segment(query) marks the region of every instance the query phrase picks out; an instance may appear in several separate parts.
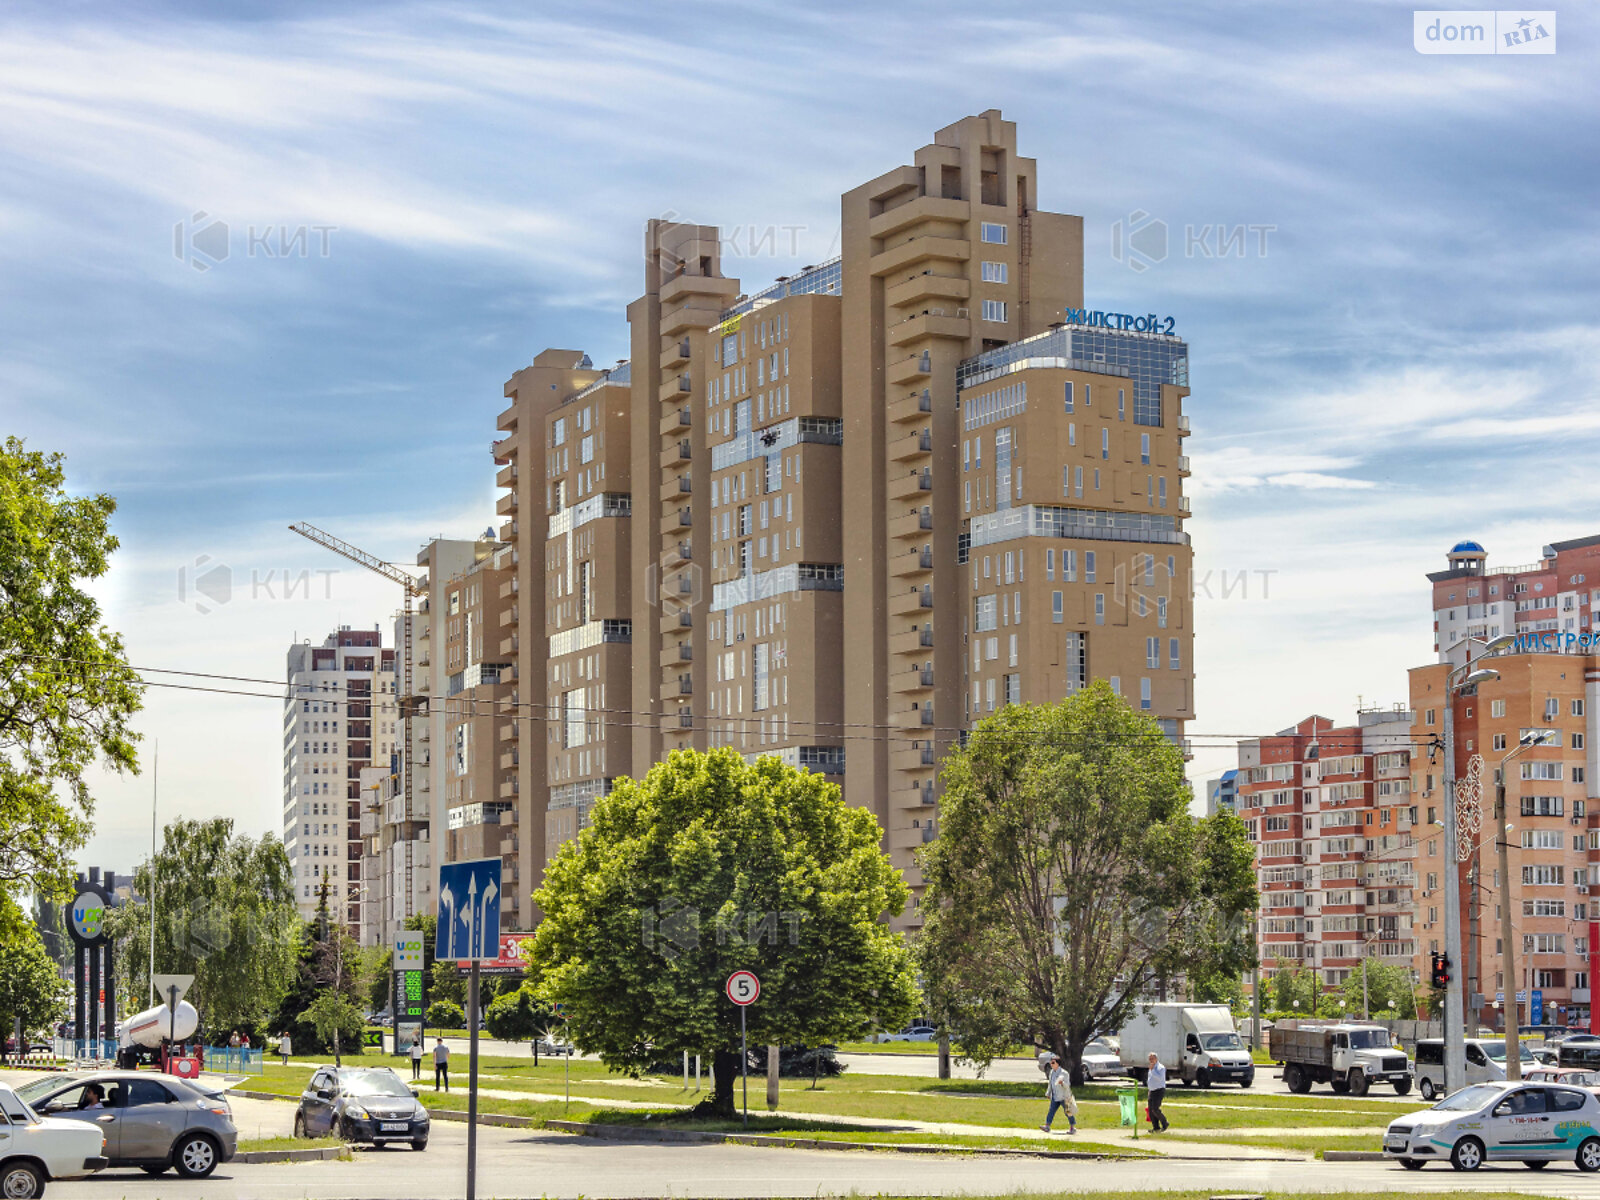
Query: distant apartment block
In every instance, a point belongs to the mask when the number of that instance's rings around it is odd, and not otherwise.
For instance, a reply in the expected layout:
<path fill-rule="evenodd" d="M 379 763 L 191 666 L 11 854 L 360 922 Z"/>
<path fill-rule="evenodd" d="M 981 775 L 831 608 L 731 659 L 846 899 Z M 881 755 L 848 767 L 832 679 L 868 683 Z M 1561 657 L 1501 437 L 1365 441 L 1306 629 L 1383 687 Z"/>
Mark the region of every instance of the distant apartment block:
<path fill-rule="evenodd" d="M 342 627 L 317 646 L 308 641 L 291 645 L 287 653 L 287 688 L 283 717 L 284 776 L 283 829 L 301 915 L 309 918 L 316 910 L 321 880 L 329 880 L 331 908 L 359 935 L 362 931 L 368 884 L 363 869 L 365 845 L 362 833 L 363 771 L 389 764 L 395 748 L 397 722 L 394 648 L 383 648 L 381 631 Z"/>

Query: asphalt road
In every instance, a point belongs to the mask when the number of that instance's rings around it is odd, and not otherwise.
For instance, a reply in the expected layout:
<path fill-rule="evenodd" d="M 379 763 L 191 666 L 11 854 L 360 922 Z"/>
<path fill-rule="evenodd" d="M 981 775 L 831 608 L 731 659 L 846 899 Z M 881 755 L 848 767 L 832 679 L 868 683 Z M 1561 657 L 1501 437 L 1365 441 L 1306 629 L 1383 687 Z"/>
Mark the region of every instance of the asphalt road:
<path fill-rule="evenodd" d="M 911 1195 L 1002 1195 L 1021 1190 L 1048 1191 L 1099 1189 L 1133 1192 L 1202 1186 L 1217 1192 L 1398 1190 L 1416 1193 L 1456 1190 L 1468 1183 L 1465 1176 L 1439 1167 L 1412 1174 L 1386 1164 L 1100 1162 L 1020 1157 L 928 1156 L 866 1151 L 802 1151 L 733 1146 L 610 1142 L 555 1133 L 487 1128 L 480 1129 L 478 1196 L 509 1200 L 524 1197 L 808 1197 L 858 1194 Z M 105 1172 L 91 1180 L 51 1184 L 54 1200 L 371 1200 L 445 1200 L 463 1195 L 466 1129 L 460 1124 L 438 1123 L 428 1150 L 360 1151 L 351 1162 L 222 1167 L 209 1180 L 194 1182 L 122 1171 Z M 1471 1177 L 1471 1189 L 1594 1200 L 1594 1179 L 1559 1165 L 1537 1175 L 1523 1168 L 1489 1166 Z"/>

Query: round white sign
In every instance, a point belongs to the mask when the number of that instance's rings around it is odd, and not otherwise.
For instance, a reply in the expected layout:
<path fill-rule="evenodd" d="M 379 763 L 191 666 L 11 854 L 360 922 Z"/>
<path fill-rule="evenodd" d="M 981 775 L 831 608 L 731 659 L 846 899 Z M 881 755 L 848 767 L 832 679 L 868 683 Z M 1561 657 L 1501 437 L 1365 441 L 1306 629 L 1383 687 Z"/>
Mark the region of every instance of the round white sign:
<path fill-rule="evenodd" d="M 725 990 L 728 997 L 733 1003 L 742 1007 L 754 1003 L 760 992 L 760 983 L 756 976 L 748 970 L 735 971 L 728 979 Z"/>

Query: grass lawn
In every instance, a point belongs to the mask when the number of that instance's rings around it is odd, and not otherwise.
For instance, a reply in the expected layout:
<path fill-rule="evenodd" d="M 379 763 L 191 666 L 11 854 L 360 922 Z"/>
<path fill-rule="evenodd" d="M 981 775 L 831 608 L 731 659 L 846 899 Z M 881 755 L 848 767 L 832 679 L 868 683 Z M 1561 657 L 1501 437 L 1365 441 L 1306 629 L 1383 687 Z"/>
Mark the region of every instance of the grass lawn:
<path fill-rule="evenodd" d="M 1007 1200 L 1127 1200 L 1127 1192 L 1091 1191 L 1048 1193 L 1019 1191 L 1008 1194 Z M 1449 1190 L 1428 1193 L 1430 1200 L 1533 1200 L 1529 1194 L 1511 1191 Z M 1417 1192 L 1404 1190 L 1372 1190 L 1317 1193 L 1317 1200 L 1414 1200 Z M 1159 1192 L 1160 1200 L 1207 1200 L 1217 1193 L 1213 1190 L 1174 1190 Z M 1304 1200 L 1305 1193 L 1269 1192 L 1264 1193 L 1265 1200 Z"/>
<path fill-rule="evenodd" d="M 334 1147 L 344 1145 L 340 1138 L 334 1137 L 326 1137 L 311 1139 L 286 1137 L 240 1138 L 238 1145 L 239 1152 L 271 1151 Z"/>
<path fill-rule="evenodd" d="M 1188 1134 L 1175 1130 L 1159 1135 L 1161 1140 L 1172 1140 L 1213 1145 L 1237 1145 L 1257 1148 L 1298 1151 L 1320 1155 L 1324 1150 L 1353 1151 L 1381 1151 L 1381 1136 L 1374 1134 L 1282 1134 L 1252 1135 L 1247 1132 L 1228 1136 L 1225 1141 L 1212 1136 Z"/>
<path fill-rule="evenodd" d="M 779 1103 L 792 1117 L 784 1128 L 793 1129 L 795 1118 L 859 1118 L 984 1126 L 1032 1131 L 1046 1110 L 1043 1083 L 982 1080 L 941 1080 L 909 1076 L 847 1075 L 812 1083 L 805 1079 L 783 1079 Z M 614 1075 L 598 1062 L 577 1059 L 570 1064 L 572 1105 L 531 1096 L 562 1096 L 567 1085 L 566 1060 L 542 1061 L 536 1068 L 529 1059 L 487 1056 L 480 1061 L 480 1085 L 484 1090 L 512 1095 L 480 1096 L 480 1111 L 541 1118 L 595 1119 L 590 1114 L 628 1100 L 666 1116 L 695 1105 L 707 1092 L 683 1091 L 681 1075 L 648 1076 L 637 1081 Z M 1198 1140 L 1245 1142 L 1253 1129 L 1270 1129 L 1275 1136 L 1311 1138 L 1305 1149 L 1325 1148 L 1318 1138 L 1387 1125 L 1397 1111 L 1387 1103 L 1326 1095 L 1255 1094 L 1224 1090 L 1170 1092 L 1165 1106 L 1179 1129 L 1212 1131 Z M 1116 1085 L 1095 1084 L 1076 1089 L 1080 1129 L 1088 1132 L 1119 1127 Z M 297 1096 L 312 1073 L 310 1063 L 295 1063 L 287 1068 L 268 1062 L 264 1074 L 243 1085 L 247 1089 Z M 433 1093 L 430 1075 L 417 1089 L 429 1108 L 464 1107 L 465 1063 L 455 1063 L 455 1093 Z M 346 1060 L 357 1065 L 392 1065 L 407 1078 L 406 1063 L 388 1056 L 370 1055 Z M 607 1119 L 629 1124 L 642 1123 L 646 1108 L 615 1111 Z M 764 1078 L 752 1080 L 764 1109 Z M 931 1135 L 907 1130 L 908 1140 L 926 1139 Z M 517 1093 L 531 1093 L 528 1100 L 510 1098 Z"/>

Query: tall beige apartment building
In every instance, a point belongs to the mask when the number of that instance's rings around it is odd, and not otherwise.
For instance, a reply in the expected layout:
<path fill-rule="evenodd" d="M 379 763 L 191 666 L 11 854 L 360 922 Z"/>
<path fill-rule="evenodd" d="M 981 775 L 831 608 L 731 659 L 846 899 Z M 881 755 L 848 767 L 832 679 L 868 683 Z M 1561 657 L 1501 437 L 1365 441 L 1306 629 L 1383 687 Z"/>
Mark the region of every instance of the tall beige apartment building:
<path fill-rule="evenodd" d="M 1018 155 L 1015 125 L 993 110 L 946 127 L 902 165 L 841 197 L 842 256 L 753 291 L 723 273 L 717 227 L 653 221 L 646 224 L 644 293 L 627 307 L 631 358 L 601 371 L 579 350 L 547 349 L 508 382 L 494 453 L 512 605 L 500 612 L 499 654 L 514 667 L 516 798 L 526 888 L 537 888 L 546 859 L 586 823 L 589 807 L 621 775 L 641 775 L 673 748 L 727 746 L 826 773 L 881 820 L 893 860 L 919 885 L 913 854 L 938 831 L 938 761 L 974 722 L 1007 702 L 1053 700 L 1104 677 L 1179 743 L 1194 702 L 1185 475 L 1187 348 L 1158 317 L 1087 310 L 1083 299 L 1082 218 L 1039 209 L 1034 161 Z"/>

